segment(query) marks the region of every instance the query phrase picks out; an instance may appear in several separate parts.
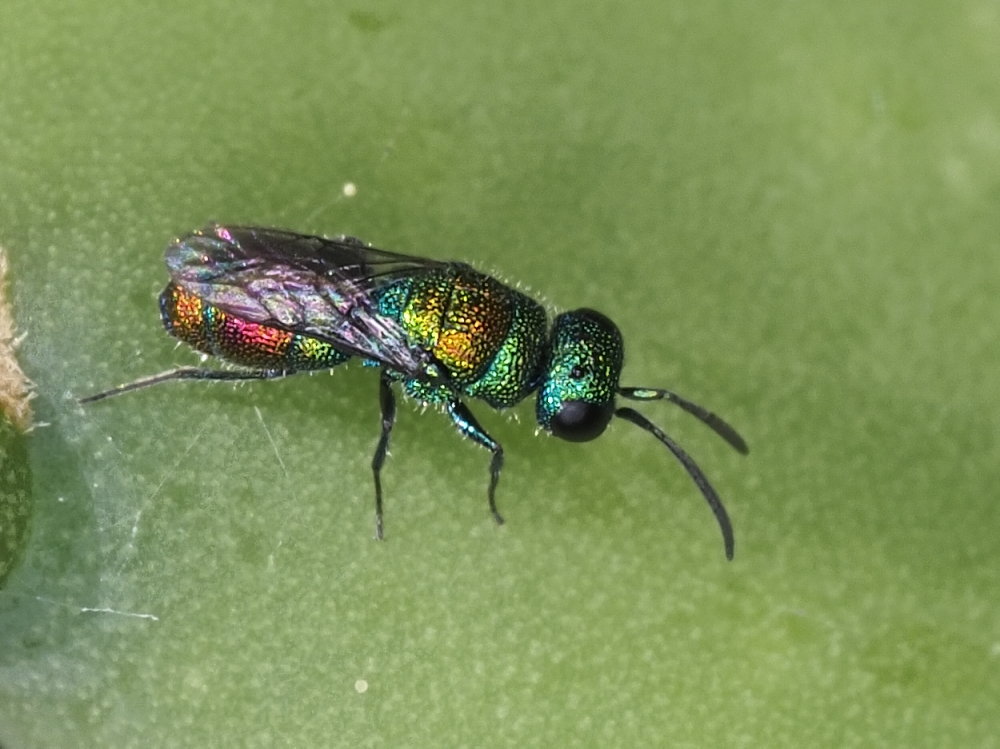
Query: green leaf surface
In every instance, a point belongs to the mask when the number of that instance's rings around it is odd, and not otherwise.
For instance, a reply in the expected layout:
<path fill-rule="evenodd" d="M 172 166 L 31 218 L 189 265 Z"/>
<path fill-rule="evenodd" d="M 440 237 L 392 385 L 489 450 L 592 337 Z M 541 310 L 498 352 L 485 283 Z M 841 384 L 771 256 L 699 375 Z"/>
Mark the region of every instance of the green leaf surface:
<path fill-rule="evenodd" d="M 699 3 L 239 3 L 228 0 L 151 5 L 11 0 L 0 5 L 0 238 L 8 253 L 22 365 L 37 385 L 36 428 L 10 470 L 31 480 L 27 548 L 0 590 L 0 744 L 5 748 L 79 746 L 996 746 L 1000 732 L 998 329 L 1000 311 L 1000 14 L 993 2 Z M 726 563 L 715 521 L 682 469 L 655 440 L 619 420 L 600 440 L 578 446 L 534 434 L 530 402 L 507 418 L 470 404 L 508 454 L 498 499 L 508 524 L 495 528 L 486 508 L 487 454 L 457 437 L 442 414 L 403 406 L 385 473 L 387 541 L 373 542 L 370 462 L 378 431 L 377 376 L 362 367 L 249 385 L 174 383 L 80 409 L 73 398 L 197 359 L 161 331 L 155 299 L 166 278 L 160 253 L 171 237 L 214 220 L 356 235 L 387 249 L 470 262 L 561 308 L 592 306 L 616 320 L 627 340 L 624 385 L 671 388 L 720 413 L 746 436 L 752 452 L 743 459 L 690 416 L 664 402 L 638 405 L 697 459 L 727 503 L 736 531 L 736 560 Z"/>

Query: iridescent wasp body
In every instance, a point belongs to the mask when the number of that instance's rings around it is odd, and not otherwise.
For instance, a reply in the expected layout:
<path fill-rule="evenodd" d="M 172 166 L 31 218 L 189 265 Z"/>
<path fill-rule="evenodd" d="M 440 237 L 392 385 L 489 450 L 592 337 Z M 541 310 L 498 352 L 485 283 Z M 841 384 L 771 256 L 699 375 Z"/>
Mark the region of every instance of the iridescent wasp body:
<path fill-rule="evenodd" d="M 636 401 L 667 399 L 702 420 L 742 454 L 749 450 L 737 432 L 718 416 L 665 389 L 619 387 L 624 342 L 618 328 L 605 316 L 588 308 L 557 314 L 550 328 L 544 307 L 529 297 L 462 262 L 443 262 L 378 250 L 353 237 L 325 238 L 269 228 L 212 225 L 171 242 L 164 255 L 171 279 L 160 297 L 161 320 L 169 333 L 197 350 L 241 367 L 237 369 L 177 368 L 81 399 L 84 404 L 170 380 L 244 380 L 277 378 L 304 371 L 330 369 L 354 357 L 380 370 L 381 431 L 372 462 L 375 487 L 376 538 L 383 537 L 383 502 L 381 475 L 396 414 L 394 382 L 417 401 L 442 406 L 461 435 L 491 452 L 488 503 L 497 524 L 503 522 L 494 497 L 504 459 L 503 447 L 481 426 L 462 399 L 477 398 L 498 409 L 512 406 L 536 391 L 536 420 L 543 431 L 570 441 L 588 441 L 601 435 L 614 415 L 649 431 L 677 457 L 707 500 L 722 530 L 726 556 L 732 559 L 734 542 L 730 521 L 721 500 L 699 467 L 670 437 L 632 408 L 615 406 L 615 395 Z"/>

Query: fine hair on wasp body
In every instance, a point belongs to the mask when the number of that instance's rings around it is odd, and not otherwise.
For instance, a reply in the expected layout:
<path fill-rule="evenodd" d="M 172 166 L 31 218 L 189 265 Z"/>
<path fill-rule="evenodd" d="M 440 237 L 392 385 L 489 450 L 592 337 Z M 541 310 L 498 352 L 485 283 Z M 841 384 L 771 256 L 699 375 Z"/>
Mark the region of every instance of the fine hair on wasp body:
<path fill-rule="evenodd" d="M 504 449 L 480 424 L 464 401 L 476 398 L 497 409 L 509 408 L 535 392 L 537 426 L 544 432 L 575 443 L 600 437 L 613 416 L 634 424 L 655 437 L 677 458 L 706 499 L 721 529 L 726 557 L 731 560 L 735 546 L 731 523 L 719 496 L 697 464 L 678 444 L 634 408 L 617 405 L 616 399 L 671 401 L 706 424 L 740 453 L 749 452 L 744 439 L 720 417 L 667 389 L 619 386 L 624 357 L 623 338 L 613 321 L 588 307 L 557 314 L 550 323 L 545 309 L 531 297 L 462 262 L 439 261 L 377 249 L 353 237 L 326 238 L 270 228 L 213 224 L 172 241 L 164 253 L 170 279 L 160 297 L 161 320 L 169 333 L 201 353 L 216 357 L 240 369 L 176 368 L 79 399 L 82 405 L 172 380 L 266 380 L 302 372 L 330 369 L 354 357 L 379 370 L 380 433 L 371 464 L 374 479 L 376 538 L 384 537 L 381 474 L 396 417 L 395 386 L 421 403 L 441 406 L 461 435 L 491 452 L 487 504 L 497 524 L 503 523 L 494 498 L 504 460 Z"/>

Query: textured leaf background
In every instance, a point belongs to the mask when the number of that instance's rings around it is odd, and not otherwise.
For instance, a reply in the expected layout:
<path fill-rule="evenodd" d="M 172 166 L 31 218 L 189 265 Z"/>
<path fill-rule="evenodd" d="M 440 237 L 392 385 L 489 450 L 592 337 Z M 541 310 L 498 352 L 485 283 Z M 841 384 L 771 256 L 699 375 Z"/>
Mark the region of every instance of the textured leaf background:
<path fill-rule="evenodd" d="M 0 592 L 0 743 L 4 748 L 149 745 L 436 746 L 997 746 L 1000 727 L 998 328 L 1000 321 L 1000 10 L 995 2 L 523 3 L 182 2 L 165 5 L 9 0 L 0 5 L 0 243 L 7 251 L 24 368 L 37 384 L 36 430 L 4 454 L 6 476 L 27 477 L 29 491 L 6 494 L 5 518 L 30 516 L 29 533 Z M 160 253 L 170 237 L 213 220 L 270 224 L 319 233 L 353 233 L 386 248 L 468 261 L 526 287 L 556 307 L 594 306 L 618 321 L 628 343 L 625 384 L 670 387 L 720 412 L 745 434 L 753 451 L 744 460 L 692 418 L 664 403 L 642 406 L 698 459 L 727 502 L 737 531 L 736 561 L 725 563 L 716 525 L 686 475 L 653 439 L 620 421 L 594 444 L 568 445 L 533 434 L 531 404 L 516 410 L 519 422 L 472 406 L 508 452 L 499 498 L 509 524 L 496 529 L 485 510 L 487 455 L 459 439 L 441 415 L 403 406 L 386 474 L 388 541 L 373 543 L 370 459 L 377 434 L 377 377 L 362 367 L 250 386 L 175 384 L 80 409 L 73 397 L 196 359 L 161 332 L 154 300 L 165 279 Z"/>

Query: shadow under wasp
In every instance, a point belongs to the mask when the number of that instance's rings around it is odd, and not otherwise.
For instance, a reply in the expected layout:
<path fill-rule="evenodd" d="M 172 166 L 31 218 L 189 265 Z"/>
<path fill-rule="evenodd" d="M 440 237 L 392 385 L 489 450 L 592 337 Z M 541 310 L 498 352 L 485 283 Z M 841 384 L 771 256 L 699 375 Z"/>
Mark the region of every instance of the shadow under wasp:
<path fill-rule="evenodd" d="M 164 253 L 170 280 L 160 297 L 161 318 L 167 332 L 196 349 L 243 368 L 239 369 L 176 368 L 80 399 L 84 404 L 172 380 L 243 380 L 279 378 L 299 372 L 332 368 L 354 357 L 380 370 L 381 432 L 371 464 L 374 476 L 376 537 L 383 538 L 383 498 L 381 474 L 397 412 L 393 384 L 418 401 L 442 406 L 461 435 L 491 452 L 488 504 L 496 523 L 503 523 L 494 498 L 504 459 L 504 449 L 479 423 L 462 398 L 477 398 L 498 409 L 512 406 L 535 391 L 537 423 L 545 432 L 575 443 L 600 437 L 614 415 L 651 433 L 679 460 L 705 498 L 720 525 L 727 559 L 734 555 L 734 539 L 730 519 L 718 495 L 694 460 L 668 435 L 633 408 L 616 405 L 616 396 L 636 401 L 668 400 L 701 420 L 743 455 L 749 451 L 744 439 L 720 417 L 666 389 L 618 386 L 624 357 L 622 335 L 611 319 L 587 307 L 558 314 L 550 326 L 544 308 L 535 300 L 464 263 L 439 261 L 376 249 L 353 237 L 326 238 L 261 227 L 210 225 L 173 241 Z"/>

